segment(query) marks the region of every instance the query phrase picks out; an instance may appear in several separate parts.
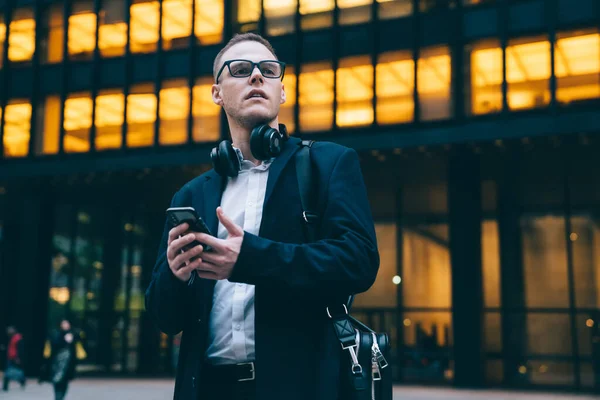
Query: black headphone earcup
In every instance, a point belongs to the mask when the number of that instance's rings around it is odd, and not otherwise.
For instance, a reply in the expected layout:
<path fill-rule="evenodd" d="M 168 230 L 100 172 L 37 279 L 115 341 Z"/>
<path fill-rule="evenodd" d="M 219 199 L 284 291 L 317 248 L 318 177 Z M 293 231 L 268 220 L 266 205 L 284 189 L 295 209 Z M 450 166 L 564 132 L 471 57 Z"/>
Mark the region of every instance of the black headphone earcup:
<path fill-rule="evenodd" d="M 250 137 L 250 148 L 253 155 L 260 160 L 266 160 L 270 158 L 278 156 L 281 152 L 281 148 L 283 143 L 282 136 L 277 130 L 272 128 L 268 125 L 259 125 L 252 130 Z"/>
<path fill-rule="evenodd" d="M 211 160 L 213 164 L 213 167 L 218 174 L 225 177 L 236 177 L 238 174 L 241 167 L 239 159 L 230 141 L 225 140 L 220 142 L 218 146 L 212 149 L 211 154 Z"/>

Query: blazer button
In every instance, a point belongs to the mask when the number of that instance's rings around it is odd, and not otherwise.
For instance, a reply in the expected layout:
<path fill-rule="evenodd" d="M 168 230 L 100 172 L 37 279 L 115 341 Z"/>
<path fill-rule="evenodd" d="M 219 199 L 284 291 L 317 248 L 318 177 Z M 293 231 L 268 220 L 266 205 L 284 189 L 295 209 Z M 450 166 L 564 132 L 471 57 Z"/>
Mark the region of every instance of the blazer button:
<path fill-rule="evenodd" d="M 192 377 L 192 385 L 194 389 L 196 386 L 196 377 Z"/>
<path fill-rule="evenodd" d="M 201 319 L 200 318 L 196 321 L 199 323 L 201 323 Z"/>

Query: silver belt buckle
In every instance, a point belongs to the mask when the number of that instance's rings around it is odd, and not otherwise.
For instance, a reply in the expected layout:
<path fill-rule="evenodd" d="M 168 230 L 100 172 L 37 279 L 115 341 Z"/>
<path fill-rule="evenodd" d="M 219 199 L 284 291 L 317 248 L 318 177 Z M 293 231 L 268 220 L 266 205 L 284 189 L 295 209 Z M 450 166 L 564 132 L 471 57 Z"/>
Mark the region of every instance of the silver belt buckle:
<path fill-rule="evenodd" d="M 238 379 L 238 382 L 249 381 L 255 380 L 255 367 L 254 362 L 250 362 L 248 363 L 238 363 L 237 365 L 239 366 L 250 365 L 250 370 L 251 376 L 250 378 L 246 378 Z"/>

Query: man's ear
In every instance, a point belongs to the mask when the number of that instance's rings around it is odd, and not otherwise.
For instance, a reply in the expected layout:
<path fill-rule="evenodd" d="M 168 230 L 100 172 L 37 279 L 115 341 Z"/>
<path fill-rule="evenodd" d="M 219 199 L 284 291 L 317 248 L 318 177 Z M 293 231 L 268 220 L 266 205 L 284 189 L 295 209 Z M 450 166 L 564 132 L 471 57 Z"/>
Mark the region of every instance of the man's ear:
<path fill-rule="evenodd" d="M 221 94 L 220 86 L 217 84 L 213 84 L 211 90 L 212 98 L 214 103 L 219 106 L 223 107 L 223 100 Z"/>
<path fill-rule="evenodd" d="M 281 93 L 281 97 L 280 104 L 284 104 L 286 101 L 286 94 L 284 85 L 282 82 Z"/>

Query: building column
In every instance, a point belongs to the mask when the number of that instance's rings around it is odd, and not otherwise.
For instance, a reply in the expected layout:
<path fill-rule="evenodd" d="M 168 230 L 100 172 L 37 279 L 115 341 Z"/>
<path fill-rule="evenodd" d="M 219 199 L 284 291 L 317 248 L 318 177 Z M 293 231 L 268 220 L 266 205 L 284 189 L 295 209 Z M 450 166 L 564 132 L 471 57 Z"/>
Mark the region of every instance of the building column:
<path fill-rule="evenodd" d="M 481 248 L 481 216 L 482 212 L 480 166 L 479 156 L 466 146 L 460 145 L 450 151 L 448 162 L 448 196 L 452 290 L 454 357 L 454 385 L 460 387 L 480 387 L 484 385 L 483 306 L 483 294 Z"/>

